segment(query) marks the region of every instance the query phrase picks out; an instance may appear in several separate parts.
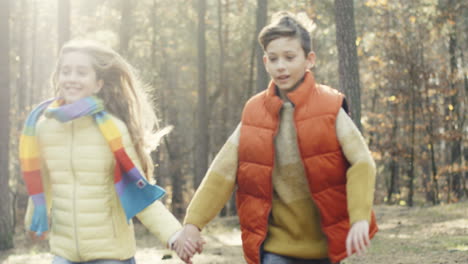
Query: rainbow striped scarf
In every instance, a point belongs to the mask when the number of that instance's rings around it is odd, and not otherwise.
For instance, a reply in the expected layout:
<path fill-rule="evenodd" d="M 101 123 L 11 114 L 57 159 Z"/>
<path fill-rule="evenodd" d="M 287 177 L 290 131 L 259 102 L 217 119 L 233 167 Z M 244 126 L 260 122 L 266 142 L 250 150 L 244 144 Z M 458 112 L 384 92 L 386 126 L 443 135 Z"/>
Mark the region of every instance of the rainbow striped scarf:
<path fill-rule="evenodd" d="M 126 215 L 127 221 L 165 194 L 165 191 L 160 187 L 156 185 L 151 185 L 136 167 L 128 156 L 122 143 L 121 134 L 116 125 L 104 110 L 103 101 L 94 96 L 84 98 L 71 104 L 64 104 L 63 99 L 51 99 L 42 103 L 32 111 L 26 119 L 25 124 L 20 140 L 19 148 L 22 174 L 29 194 L 32 199 L 34 206 L 34 210 L 30 230 L 35 232 L 38 237 L 44 232 L 48 230 L 48 222 L 47 209 L 41 176 L 41 160 L 39 147 L 36 135 L 36 125 L 43 112 L 47 118 L 54 118 L 63 123 L 83 116 L 92 115 L 105 139 L 107 140 L 116 160 L 116 166 L 114 172 L 114 185 L 122 206 Z"/>

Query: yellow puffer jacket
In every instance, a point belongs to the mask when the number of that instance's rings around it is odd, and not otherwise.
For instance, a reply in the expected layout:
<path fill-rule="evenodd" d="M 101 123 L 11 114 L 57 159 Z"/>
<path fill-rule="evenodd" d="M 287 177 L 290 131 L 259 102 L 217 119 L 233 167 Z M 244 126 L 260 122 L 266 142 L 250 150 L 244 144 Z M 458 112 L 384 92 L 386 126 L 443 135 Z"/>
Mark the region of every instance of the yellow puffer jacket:
<path fill-rule="evenodd" d="M 79 262 L 100 259 L 128 259 L 134 256 L 136 249 L 133 225 L 131 221 L 127 223 L 125 215 L 114 187 L 114 169 L 115 163 L 114 156 L 92 117 L 86 116 L 67 123 L 61 123 L 53 119 L 44 118 L 37 124 L 37 131 L 43 163 L 42 172 L 43 181 L 50 218 L 50 231 L 49 238 L 51 253 L 75 262 Z M 164 206 L 161 202 L 157 201 L 137 215 L 140 221 L 166 245 L 169 239 L 181 226 L 179 222 Z M 113 117 L 122 135 L 124 147 L 137 168 L 141 168 L 126 125 L 121 121 Z M 29 200 L 25 221 L 27 229 L 30 225 L 33 209 L 33 203 Z"/>

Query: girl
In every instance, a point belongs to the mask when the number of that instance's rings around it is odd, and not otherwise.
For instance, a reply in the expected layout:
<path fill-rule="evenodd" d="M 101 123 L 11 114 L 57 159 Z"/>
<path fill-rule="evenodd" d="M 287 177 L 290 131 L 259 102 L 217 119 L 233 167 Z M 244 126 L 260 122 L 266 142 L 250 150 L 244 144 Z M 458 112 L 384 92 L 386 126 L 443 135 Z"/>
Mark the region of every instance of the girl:
<path fill-rule="evenodd" d="M 101 264 L 120 263 L 135 263 L 134 257 L 136 245 L 131 217 L 136 216 L 155 235 L 165 243 L 175 239 L 177 230 L 181 227 L 177 219 L 157 200 L 165 194 L 163 189 L 148 182 L 153 172 L 153 166 L 149 152 L 155 148 L 164 131 L 154 132 L 157 120 L 147 95 L 142 89 L 131 66 L 116 52 L 97 43 L 86 41 L 71 41 L 62 48 L 52 80 L 58 96 L 39 105 L 27 118 L 20 142 L 20 156 L 23 175 L 30 197 L 25 220 L 26 228 L 36 236 L 43 238 L 48 230 L 48 218 L 51 218 L 50 245 L 54 264 L 85 263 Z"/>

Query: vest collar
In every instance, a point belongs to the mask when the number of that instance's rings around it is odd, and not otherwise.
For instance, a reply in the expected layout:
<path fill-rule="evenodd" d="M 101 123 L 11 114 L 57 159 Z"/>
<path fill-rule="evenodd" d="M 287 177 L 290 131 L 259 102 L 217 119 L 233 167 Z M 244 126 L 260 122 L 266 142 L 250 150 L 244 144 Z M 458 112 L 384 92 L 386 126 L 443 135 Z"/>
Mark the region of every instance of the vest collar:
<path fill-rule="evenodd" d="M 294 91 L 287 93 L 289 99 L 296 107 L 301 106 L 307 102 L 307 100 L 311 93 L 315 92 L 316 89 L 314 76 L 308 69 L 305 74 L 303 82 L 297 87 Z M 283 100 L 279 97 L 276 90 L 276 86 L 272 80 L 270 83 L 266 91 L 266 100 L 265 104 L 268 110 L 272 113 L 277 114 L 281 108 L 283 104 Z"/>

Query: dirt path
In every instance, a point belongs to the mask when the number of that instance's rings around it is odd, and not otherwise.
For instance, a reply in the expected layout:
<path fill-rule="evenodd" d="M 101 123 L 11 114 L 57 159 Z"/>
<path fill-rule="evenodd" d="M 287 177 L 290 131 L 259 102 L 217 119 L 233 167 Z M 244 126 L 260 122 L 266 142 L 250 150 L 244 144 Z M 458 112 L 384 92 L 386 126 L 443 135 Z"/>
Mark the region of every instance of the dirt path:
<path fill-rule="evenodd" d="M 435 264 L 468 264 L 468 201 L 459 204 L 422 208 L 408 208 L 392 206 L 376 206 L 376 213 L 380 229 L 379 233 L 372 242 L 372 247 L 365 257 L 351 257 L 341 263 L 344 264 Z M 192 261 L 196 264 L 238 264 L 245 263 L 242 257 L 241 240 L 236 218 L 227 218 L 214 220 L 204 231 L 207 242 L 203 255 L 196 255 Z M 33 243 L 25 240 L 23 234 L 18 234 L 15 240 L 16 248 L 5 252 L 0 252 L 0 264 L 50 264 L 52 256 L 47 253 L 48 247 L 46 243 Z M 138 264 L 177 264 L 184 263 L 169 251 L 163 248 L 161 244 L 142 227 L 137 225 L 136 231 L 138 240 L 136 259 Z"/>

